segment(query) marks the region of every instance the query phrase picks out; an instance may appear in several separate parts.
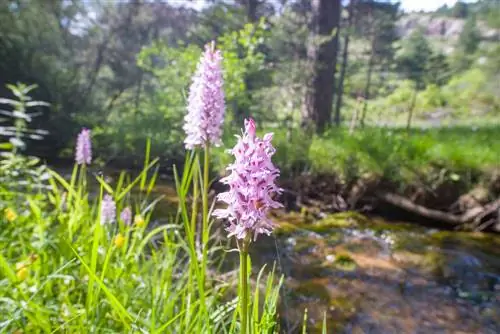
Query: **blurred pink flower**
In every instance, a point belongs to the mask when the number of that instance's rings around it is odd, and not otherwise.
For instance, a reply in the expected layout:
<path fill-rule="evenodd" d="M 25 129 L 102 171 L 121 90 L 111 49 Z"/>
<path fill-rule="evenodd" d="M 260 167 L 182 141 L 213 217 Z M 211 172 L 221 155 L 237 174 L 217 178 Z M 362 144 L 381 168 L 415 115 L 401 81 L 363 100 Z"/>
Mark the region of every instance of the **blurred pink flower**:
<path fill-rule="evenodd" d="M 260 233 L 270 234 L 273 229 L 273 224 L 266 215 L 270 208 L 278 208 L 283 206 L 272 199 L 273 195 L 282 191 L 274 182 L 279 175 L 279 169 L 272 164 L 271 157 L 276 152 L 271 143 L 273 133 L 268 133 L 261 139 L 256 137 L 254 120 L 245 120 L 245 130 L 235 146 L 231 151 L 235 158 L 235 162 L 228 167 L 231 172 L 229 176 L 223 178 L 221 182 L 229 185 L 230 190 L 218 195 L 218 200 L 227 204 L 227 208 L 214 210 L 213 215 L 218 218 L 226 218 L 229 222 L 228 232 L 230 236 L 234 235 L 239 239 L 245 239 L 250 233 L 255 241 Z"/>
<path fill-rule="evenodd" d="M 77 164 L 81 165 L 83 164 L 90 165 L 92 160 L 91 143 L 91 132 L 89 129 L 83 128 L 79 134 L 77 138 L 76 149 L 75 159 Z"/>
<path fill-rule="evenodd" d="M 125 207 L 122 211 L 120 215 L 120 219 L 122 220 L 125 225 L 130 225 L 132 221 L 132 212 L 130 208 L 131 207 Z"/>
<path fill-rule="evenodd" d="M 199 62 L 190 87 L 187 107 L 188 113 L 185 117 L 185 123 L 183 127 L 187 135 L 184 142 L 187 149 L 192 149 L 198 146 L 201 147 L 206 143 L 210 143 L 216 146 L 220 145 L 220 141 L 224 119 L 225 107 L 223 85 L 223 76 L 221 64 L 222 58 L 220 51 L 215 49 L 215 45 L 213 41 L 211 44 L 206 46 L 203 54 Z"/>
<path fill-rule="evenodd" d="M 101 204 L 101 225 L 103 225 L 107 223 L 111 223 L 115 222 L 116 216 L 116 205 L 111 195 L 108 194 L 104 196 L 104 197 Z"/>

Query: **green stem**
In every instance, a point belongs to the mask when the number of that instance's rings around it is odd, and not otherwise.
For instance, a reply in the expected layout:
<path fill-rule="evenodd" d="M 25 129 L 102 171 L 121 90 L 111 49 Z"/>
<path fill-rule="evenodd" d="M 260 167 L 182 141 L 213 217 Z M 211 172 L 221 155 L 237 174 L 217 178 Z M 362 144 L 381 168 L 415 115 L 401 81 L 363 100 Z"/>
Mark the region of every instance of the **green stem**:
<path fill-rule="evenodd" d="M 241 244 L 239 249 L 240 255 L 240 310 L 241 330 L 240 334 L 247 334 L 248 324 L 247 326 L 248 314 L 248 281 L 247 283 L 248 275 L 247 261 L 248 253 L 248 243 L 245 239 Z"/>
<path fill-rule="evenodd" d="M 194 246 L 195 241 L 196 221 L 197 221 L 198 209 L 198 183 L 199 179 L 198 178 L 198 167 L 197 169 L 198 163 L 198 153 L 196 153 L 195 162 L 194 161 L 193 182 L 193 200 L 192 204 L 191 225 L 191 230 L 192 242 Z"/>
<path fill-rule="evenodd" d="M 193 167 L 193 180 L 192 178 L 193 186 L 193 193 L 191 218 L 191 222 L 190 231 L 185 230 L 191 244 L 192 249 L 196 249 L 196 230 L 198 211 L 198 202 L 199 192 L 198 188 L 199 184 L 198 163 L 198 152 L 196 152 L 195 155 Z M 189 294 L 192 295 L 191 287 L 192 287 L 193 278 L 196 274 L 198 263 L 194 258 L 190 263 L 189 283 L 188 284 L 190 290 Z"/>
<path fill-rule="evenodd" d="M 82 164 L 81 172 L 82 176 L 82 195 L 85 194 L 87 185 L 86 174 L 86 164 Z"/>
<path fill-rule="evenodd" d="M 210 148 L 210 144 L 207 142 L 205 145 L 204 159 L 203 182 L 203 192 L 202 196 L 203 206 L 203 211 L 202 234 L 202 283 L 204 284 L 205 279 L 205 275 L 207 263 L 207 257 L 208 247 L 207 247 L 209 235 L 208 225 L 209 227 L 208 218 L 208 210 L 209 174 L 209 162 Z"/>

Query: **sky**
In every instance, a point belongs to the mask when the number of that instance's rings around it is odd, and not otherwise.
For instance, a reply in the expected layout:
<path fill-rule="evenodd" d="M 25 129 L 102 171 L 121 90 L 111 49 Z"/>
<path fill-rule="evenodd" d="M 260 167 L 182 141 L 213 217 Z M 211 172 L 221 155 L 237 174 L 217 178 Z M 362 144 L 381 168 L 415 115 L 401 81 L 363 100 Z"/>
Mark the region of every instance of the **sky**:
<path fill-rule="evenodd" d="M 421 10 L 428 11 L 434 10 L 440 7 L 445 4 L 449 6 L 453 6 L 458 0 L 399 0 L 401 3 L 401 7 L 406 11 L 417 11 Z M 193 0 L 191 5 L 196 8 L 200 8 L 204 6 L 205 0 Z M 179 3 L 179 4 L 189 2 L 185 0 L 170 0 L 170 2 Z M 465 0 L 465 2 L 473 2 L 470 0 Z M 393 0 L 394 2 L 397 0 Z"/>
<path fill-rule="evenodd" d="M 445 4 L 449 6 L 453 6 L 458 0 L 401 0 L 401 7 L 406 11 L 417 11 L 422 10 L 427 11 L 434 10 L 440 7 Z M 470 2 L 469 0 L 465 2 Z"/>

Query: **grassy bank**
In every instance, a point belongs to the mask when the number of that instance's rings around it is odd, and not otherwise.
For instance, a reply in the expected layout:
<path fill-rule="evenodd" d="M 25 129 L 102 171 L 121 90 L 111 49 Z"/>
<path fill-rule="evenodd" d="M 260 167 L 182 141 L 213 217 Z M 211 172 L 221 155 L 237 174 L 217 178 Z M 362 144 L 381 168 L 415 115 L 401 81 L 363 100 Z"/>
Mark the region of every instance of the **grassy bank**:
<path fill-rule="evenodd" d="M 276 154 L 276 163 L 288 177 L 304 172 L 319 174 L 339 175 L 344 181 L 349 181 L 367 173 L 374 173 L 396 182 L 409 183 L 430 176 L 429 171 L 439 171 L 456 180 L 465 175 L 475 177 L 488 174 L 500 166 L 500 126 L 462 127 L 415 129 L 409 132 L 401 128 L 386 128 L 372 127 L 355 130 L 351 135 L 346 128 L 332 129 L 323 136 L 308 137 L 305 133 L 295 130 L 291 132 L 275 128 L 275 146 L 279 148 Z M 224 150 L 219 150 L 217 155 L 218 169 L 226 164 Z M 225 141 L 233 141 L 232 137 Z"/>

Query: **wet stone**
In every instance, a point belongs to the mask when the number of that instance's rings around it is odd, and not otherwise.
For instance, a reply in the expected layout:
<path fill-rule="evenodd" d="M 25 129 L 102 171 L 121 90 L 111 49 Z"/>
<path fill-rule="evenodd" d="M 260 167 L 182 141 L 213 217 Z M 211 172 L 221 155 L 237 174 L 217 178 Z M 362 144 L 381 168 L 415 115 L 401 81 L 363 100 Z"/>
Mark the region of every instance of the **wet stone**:
<path fill-rule="evenodd" d="M 500 256 L 500 237 L 474 233 L 443 232 L 408 224 L 390 223 L 347 213 L 339 216 L 331 215 L 317 221 L 303 220 L 296 213 L 289 220 L 284 213 L 279 219 L 287 223 L 276 242 L 282 253 L 280 270 L 286 275 L 288 284 L 282 297 L 287 299 L 287 315 L 288 327 L 298 329 L 289 333 L 300 333 L 304 309 L 308 310 L 308 333 L 321 333 L 321 325 L 326 314 L 329 333 L 500 333 Z M 283 328 L 287 328 L 287 323 L 283 321 Z M 258 251 L 258 256 L 266 256 Z"/>

